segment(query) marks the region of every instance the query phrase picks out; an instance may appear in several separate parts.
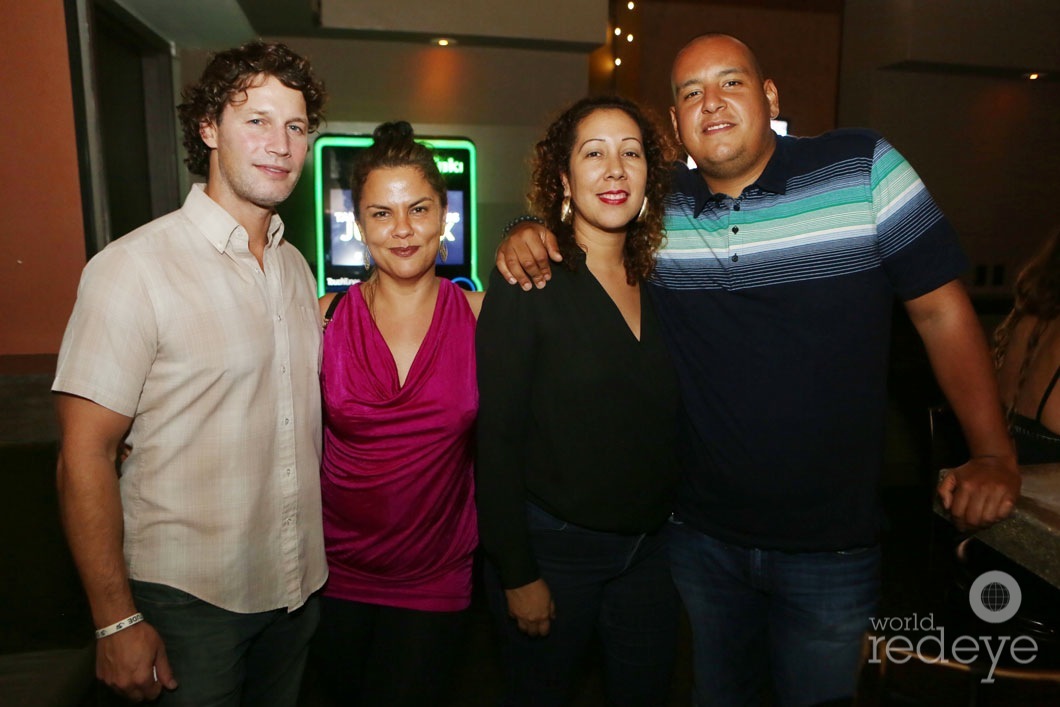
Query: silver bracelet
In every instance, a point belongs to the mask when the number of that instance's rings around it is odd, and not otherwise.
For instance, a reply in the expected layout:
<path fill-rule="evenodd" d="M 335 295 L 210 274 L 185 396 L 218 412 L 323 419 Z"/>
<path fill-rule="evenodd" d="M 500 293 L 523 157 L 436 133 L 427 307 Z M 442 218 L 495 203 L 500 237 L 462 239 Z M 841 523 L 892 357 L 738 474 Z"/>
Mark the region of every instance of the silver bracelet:
<path fill-rule="evenodd" d="M 101 639 L 105 637 L 121 631 L 144 620 L 143 614 L 138 612 L 127 618 L 105 627 L 96 630 L 95 635 L 96 639 Z"/>

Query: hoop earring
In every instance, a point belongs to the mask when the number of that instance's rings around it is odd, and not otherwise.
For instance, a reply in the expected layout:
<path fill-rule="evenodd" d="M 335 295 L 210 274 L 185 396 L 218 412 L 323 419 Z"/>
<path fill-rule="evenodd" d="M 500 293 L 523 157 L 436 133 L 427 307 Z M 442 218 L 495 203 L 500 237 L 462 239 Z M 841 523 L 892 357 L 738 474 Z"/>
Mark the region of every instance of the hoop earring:
<path fill-rule="evenodd" d="M 648 208 L 648 200 L 645 195 L 642 205 L 636 218 L 636 222 L 641 222 L 644 218 Z"/>
<path fill-rule="evenodd" d="M 439 252 L 440 258 L 443 263 L 447 261 L 448 255 L 447 245 L 443 239 L 439 246 Z"/>
<path fill-rule="evenodd" d="M 570 196 L 564 196 L 561 206 L 561 221 L 564 223 L 571 223 L 573 210 L 571 204 Z"/>

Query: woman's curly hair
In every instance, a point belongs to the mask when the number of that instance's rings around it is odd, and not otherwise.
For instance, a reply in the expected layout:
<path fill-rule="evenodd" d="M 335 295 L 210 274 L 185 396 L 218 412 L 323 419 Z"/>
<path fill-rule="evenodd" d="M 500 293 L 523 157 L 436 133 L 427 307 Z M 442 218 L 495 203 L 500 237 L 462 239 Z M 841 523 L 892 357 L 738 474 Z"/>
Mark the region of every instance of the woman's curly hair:
<path fill-rule="evenodd" d="M 360 201 L 363 190 L 369 176 L 374 170 L 388 168 L 413 167 L 421 173 L 438 198 L 442 209 L 448 207 L 448 193 L 446 183 L 437 165 L 433 151 L 425 145 L 416 141 L 412 126 L 406 121 L 381 123 L 373 132 L 373 144 L 361 153 L 354 165 L 350 181 L 355 218 L 360 222 Z"/>
<path fill-rule="evenodd" d="M 1006 411 L 1011 416 L 1034 359 L 1042 335 L 1051 322 L 1060 315 L 1060 228 L 1052 233 L 1040 251 L 1034 256 L 1017 277 L 1014 289 L 1014 305 L 1012 310 L 994 332 L 994 364 L 999 371 L 1004 362 L 1013 331 L 1025 316 L 1032 316 L 1038 319 L 1028 337 L 1025 354 L 1019 369 L 1015 394 Z"/>
<path fill-rule="evenodd" d="M 561 177 L 568 174 L 578 127 L 585 118 L 599 110 L 618 110 L 624 112 L 636 123 L 641 131 L 647 169 L 646 197 L 647 207 L 643 217 L 630 222 L 624 246 L 623 260 L 630 285 L 648 278 L 654 269 L 657 252 L 664 242 L 663 224 L 664 200 L 669 188 L 670 163 L 674 153 L 666 132 L 659 129 L 656 119 L 630 100 L 617 96 L 599 96 L 581 99 L 565 110 L 549 127 L 544 138 L 536 144 L 530 193 L 528 199 L 531 212 L 545 221 L 545 225 L 555 234 L 564 264 L 574 270 L 584 259 L 584 252 L 576 243 L 572 225 L 562 221 L 561 210 L 564 194 Z"/>
<path fill-rule="evenodd" d="M 300 91 L 305 99 L 309 133 L 315 132 L 323 117 L 323 109 L 327 96 L 323 83 L 314 76 L 310 63 L 283 44 L 255 41 L 214 55 L 197 83 L 185 88 L 182 93 L 183 102 L 178 107 L 183 134 L 183 142 L 187 152 L 186 163 L 191 173 L 208 177 L 210 149 L 201 139 L 200 130 L 203 124 L 219 123 L 224 109 L 238 94 L 243 93 L 261 76 L 275 77 L 286 87 Z"/>

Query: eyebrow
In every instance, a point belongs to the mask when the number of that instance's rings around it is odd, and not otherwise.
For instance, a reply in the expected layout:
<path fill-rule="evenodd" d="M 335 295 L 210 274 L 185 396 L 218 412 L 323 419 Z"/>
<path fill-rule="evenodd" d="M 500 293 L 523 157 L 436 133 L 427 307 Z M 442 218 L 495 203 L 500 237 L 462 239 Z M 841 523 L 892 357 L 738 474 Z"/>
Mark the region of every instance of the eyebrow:
<path fill-rule="evenodd" d="M 435 198 L 432 196 L 425 196 L 409 204 L 409 207 L 413 207 L 422 204 L 426 202 L 431 203 L 435 203 Z M 365 208 L 391 209 L 395 208 L 393 206 L 384 204 L 374 204 L 370 203 L 365 205 Z"/>
<path fill-rule="evenodd" d="M 720 78 L 736 74 L 746 74 L 753 73 L 749 69 L 740 67 L 729 67 L 716 72 L 711 76 Z M 694 85 L 702 84 L 707 80 L 697 76 L 680 83 L 676 86 L 676 90 L 679 91 Z"/>
<path fill-rule="evenodd" d="M 605 141 L 606 138 L 596 137 L 586 139 L 579 147 L 583 147 L 591 142 L 599 141 L 601 142 Z M 628 136 L 620 139 L 619 142 L 623 142 L 631 140 L 641 144 L 641 139 L 634 136 Z"/>

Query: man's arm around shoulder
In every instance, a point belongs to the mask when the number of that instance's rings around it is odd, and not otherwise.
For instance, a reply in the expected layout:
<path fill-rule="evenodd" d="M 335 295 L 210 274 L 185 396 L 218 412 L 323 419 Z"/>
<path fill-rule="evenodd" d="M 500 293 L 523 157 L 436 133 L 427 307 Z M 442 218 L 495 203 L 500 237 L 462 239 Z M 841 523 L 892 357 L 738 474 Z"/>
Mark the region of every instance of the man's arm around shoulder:
<path fill-rule="evenodd" d="M 109 626 L 137 613 L 130 589 L 122 548 L 123 518 L 115 461 L 121 441 L 130 426 L 131 419 L 87 399 L 58 393 L 56 402 L 62 440 L 57 469 L 57 481 L 60 513 L 65 533 L 88 597 L 96 628 Z M 124 696 L 135 701 L 155 699 L 163 688 L 174 689 L 177 685 L 169 665 L 161 638 L 149 624 L 142 622 L 97 640 L 96 676 Z"/>
<path fill-rule="evenodd" d="M 1014 448 L 1005 424 L 993 366 L 981 326 L 962 284 L 955 280 L 905 303 L 909 315 L 924 343 L 933 369 L 944 394 L 959 420 L 970 450 L 970 461 L 947 474 L 939 484 L 938 492 L 944 507 L 949 510 L 957 527 L 963 530 L 987 526 L 1007 517 L 1013 509 L 1021 485 Z"/>

